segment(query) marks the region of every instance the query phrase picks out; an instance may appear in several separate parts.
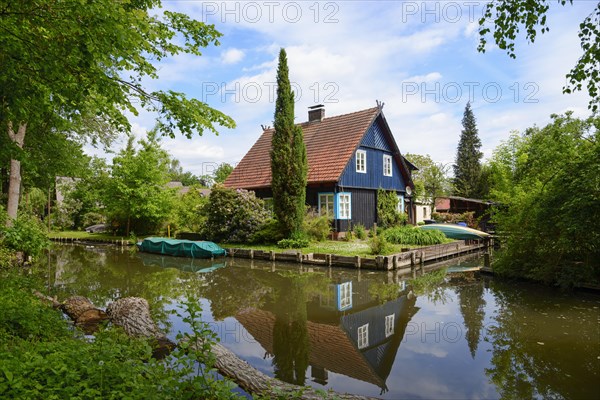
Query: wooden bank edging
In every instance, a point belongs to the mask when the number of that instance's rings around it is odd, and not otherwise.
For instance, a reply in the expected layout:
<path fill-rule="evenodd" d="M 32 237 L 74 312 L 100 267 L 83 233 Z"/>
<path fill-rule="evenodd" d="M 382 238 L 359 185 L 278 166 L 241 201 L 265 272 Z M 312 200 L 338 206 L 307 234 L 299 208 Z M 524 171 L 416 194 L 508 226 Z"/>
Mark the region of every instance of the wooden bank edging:
<path fill-rule="evenodd" d="M 289 262 L 330 267 L 339 267 L 376 270 L 411 270 L 423 265 L 437 262 L 462 255 L 490 248 L 493 244 L 491 239 L 483 241 L 457 241 L 445 244 L 423 247 L 387 256 L 377 256 L 373 258 L 357 256 L 344 256 L 332 254 L 314 253 L 303 254 L 299 251 L 292 251 L 280 252 L 249 249 L 227 248 L 228 256 L 234 258 L 241 258 L 282 262 Z"/>
<path fill-rule="evenodd" d="M 102 244 L 124 246 L 129 246 L 134 245 L 127 240 L 122 238 L 120 239 L 111 239 L 89 238 L 77 238 L 55 237 L 50 237 L 49 240 L 55 242 L 63 243 L 82 244 L 90 243 L 95 244 Z"/>

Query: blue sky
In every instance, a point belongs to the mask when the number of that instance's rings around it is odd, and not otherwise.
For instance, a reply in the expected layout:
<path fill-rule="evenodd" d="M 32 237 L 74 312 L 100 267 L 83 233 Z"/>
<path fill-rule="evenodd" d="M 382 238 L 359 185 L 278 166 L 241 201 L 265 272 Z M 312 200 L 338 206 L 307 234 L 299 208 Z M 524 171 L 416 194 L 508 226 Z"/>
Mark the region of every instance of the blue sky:
<path fill-rule="evenodd" d="M 152 88 L 173 89 L 202 100 L 232 117 L 238 125 L 235 129 L 220 129 L 219 137 L 207 132 L 190 140 L 184 138 L 164 139 L 163 146 L 188 170 L 196 174 L 210 173 L 220 162 L 237 163 L 262 133 L 261 124 L 272 125 L 274 109 L 274 86 L 279 48 L 286 48 L 291 79 L 297 91 L 296 122 L 307 120 L 307 107 L 320 102 L 326 106 L 326 117 L 374 107 L 377 99 L 385 103 L 384 112 L 402 153 L 429 154 L 436 162 L 453 163 L 461 128 L 461 121 L 466 101 L 471 100 L 478 125 L 484 156 L 489 157 L 495 147 L 513 131 L 548 123 L 551 114 L 573 110 L 576 116 L 587 117 L 587 93 L 562 95 L 565 76 L 581 55 L 577 32 L 579 24 L 594 9 L 595 1 L 580 1 L 562 8 L 553 0 L 547 22 L 551 32 L 538 36 L 534 45 L 519 39 L 516 48 L 516 61 L 490 43 L 485 54 L 477 52 L 478 39 L 477 24 L 484 3 L 473 1 L 414 2 L 386 1 L 206 1 L 164 1 L 164 9 L 184 12 L 196 19 L 214 24 L 223 35 L 220 46 L 204 49 L 202 58 L 180 55 L 160 63 L 159 80 L 150 83 Z M 142 112 L 131 120 L 137 136 L 154 125 L 152 114 Z"/>

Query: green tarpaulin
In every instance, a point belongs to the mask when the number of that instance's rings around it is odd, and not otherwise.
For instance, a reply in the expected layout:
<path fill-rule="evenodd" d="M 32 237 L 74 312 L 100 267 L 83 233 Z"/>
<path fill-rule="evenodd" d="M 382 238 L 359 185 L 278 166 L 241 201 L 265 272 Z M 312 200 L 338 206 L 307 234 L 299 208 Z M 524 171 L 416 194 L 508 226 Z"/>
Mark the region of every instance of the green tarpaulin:
<path fill-rule="evenodd" d="M 182 240 L 154 237 L 151 237 L 137 243 L 137 246 L 140 251 L 158 254 L 183 257 L 200 258 L 211 258 L 217 256 L 222 256 L 226 255 L 226 250 L 212 242 L 206 241 L 198 241 Z"/>

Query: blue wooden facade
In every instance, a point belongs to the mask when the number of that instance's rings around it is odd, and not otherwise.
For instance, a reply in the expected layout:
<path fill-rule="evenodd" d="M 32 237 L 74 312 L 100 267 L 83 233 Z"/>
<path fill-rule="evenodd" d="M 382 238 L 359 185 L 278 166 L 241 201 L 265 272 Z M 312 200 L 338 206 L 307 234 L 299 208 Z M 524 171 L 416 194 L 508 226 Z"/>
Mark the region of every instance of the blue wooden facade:
<path fill-rule="evenodd" d="M 364 126 L 369 126 L 360 137 L 354 134 L 356 146 L 350 154 L 346 152 L 343 157 L 333 158 L 337 152 L 331 151 L 331 158 L 326 165 L 330 165 L 332 161 L 338 165 L 341 172 L 339 177 L 318 181 L 309 181 L 306 191 L 306 204 L 322 214 L 327 213 L 333 218 L 333 231 L 338 232 L 346 232 L 358 223 L 371 230 L 377 221 L 377 194 L 379 189 L 395 192 L 398 197 L 399 212 L 409 211 L 409 220 L 412 220 L 411 207 L 405 207 L 407 185 L 412 187 L 411 172 L 397 146 L 392 133 L 380 109 Z M 267 198 L 272 197 L 271 187 L 253 189 L 258 197 Z M 343 135 L 336 130 L 333 134 L 338 135 L 340 141 Z M 334 146 L 334 142 L 326 144 Z M 321 132 L 325 135 L 329 132 Z M 356 161 L 360 156 L 360 162 Z"/>
<path fill-rule="evenodd" d="M 401 171 L 393 152 L 392 146 L 385 137 L 381 125 L 381 121 L 378 117 L 373 123 L 366 133 L 357 149 L 359 151 L 364 151 L 366 156 L 366 172 L 357 172 L 356 163 L 356 151 L 347 164 L 338 183 L 338 187 L 345 188 L 378 189 L 393 190 L 400 192 L 404 192 L 406 187 Z M 391 176 L 384 176 L 384 155 L 391 157 L 392 171 Z"/>

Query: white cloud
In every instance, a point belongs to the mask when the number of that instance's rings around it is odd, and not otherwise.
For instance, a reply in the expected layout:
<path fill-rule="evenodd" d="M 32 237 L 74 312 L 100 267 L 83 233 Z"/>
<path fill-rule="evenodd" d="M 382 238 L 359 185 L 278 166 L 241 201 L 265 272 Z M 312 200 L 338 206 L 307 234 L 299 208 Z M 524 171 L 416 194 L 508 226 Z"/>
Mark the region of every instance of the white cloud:
<path fill-rule="evenodd" d="M 235 64 L 239 62 L 244 58 L 245 54 L 243 51 L 235 48 L 230 48 L 222 53 L 221 58 L 223 63 L 226 64 Z"/>

